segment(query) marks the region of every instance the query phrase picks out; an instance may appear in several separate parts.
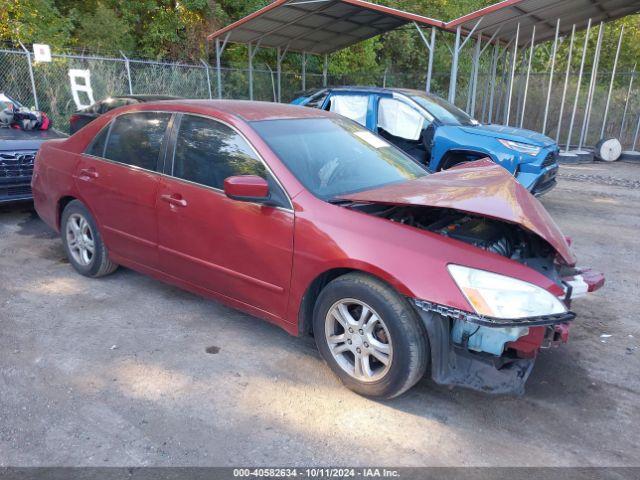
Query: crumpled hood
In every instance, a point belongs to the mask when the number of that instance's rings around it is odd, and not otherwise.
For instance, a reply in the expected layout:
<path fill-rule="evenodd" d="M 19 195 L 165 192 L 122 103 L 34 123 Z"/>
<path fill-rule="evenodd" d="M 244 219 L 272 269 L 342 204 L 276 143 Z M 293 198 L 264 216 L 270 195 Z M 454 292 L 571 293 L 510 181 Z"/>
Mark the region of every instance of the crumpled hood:
<path fill-rule="evenodd" d="M 471 134 L 516 141 L 544 147 L 552 145 L 555 143 L 553 139 L 537 132 L 525 129 L 499 125 L 479 125 L 471 127 L 459 127 L 464 131 Z"/>
<path fill-rule="evenodd" d="M 483 159 L 458 166 L 448 170 L 405 182 L 343 196 L 341 198 L 352 201 L 393 205 L 438 207 L 452 209 L 496 219 L 519 225 L 543 239 L 553 247 L 566 264 L 575 265 L 576 260 L 564 236 L 542 204 L 502 167 L 487 159 Z"/>

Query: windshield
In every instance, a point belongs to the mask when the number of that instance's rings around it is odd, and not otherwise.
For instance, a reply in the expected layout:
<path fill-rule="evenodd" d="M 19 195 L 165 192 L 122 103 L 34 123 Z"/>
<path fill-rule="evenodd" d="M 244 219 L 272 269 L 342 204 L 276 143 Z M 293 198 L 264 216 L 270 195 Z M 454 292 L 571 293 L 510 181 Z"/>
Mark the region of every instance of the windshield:
<path fill-rule="evenodd" d="M 350 120 L 337 118 L 314 118 L 291 120 L 273 120 L 252 122 L 252 126 L 302 184 L 316 196 L 324 200 L 329 200 L 351 193 L 372 189 L 388 184 L 410 180 L 426 175 L 426 171 L 409 157 L 386 141 Z"/>
<path fill-rule="evenodd" d="M 411 98 L 417 103 L 424 108 L 437 119 L 437 120 L 446 125 L 464 125 L 468 126 L 473 125 L 478 125 L 478 122 L 471 117 L 465 112 L 454 105 L 436 96 L 418 95 L 412 95 Z"/>

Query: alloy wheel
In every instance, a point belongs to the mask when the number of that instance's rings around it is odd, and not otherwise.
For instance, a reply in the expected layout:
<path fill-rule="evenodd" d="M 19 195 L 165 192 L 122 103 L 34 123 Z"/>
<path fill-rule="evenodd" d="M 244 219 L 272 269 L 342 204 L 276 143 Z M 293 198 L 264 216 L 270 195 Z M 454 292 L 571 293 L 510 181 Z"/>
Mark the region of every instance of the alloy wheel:
<path fill-rule="evenodd" d="M 387 373 L 391 365 L 392 357 L 392 342 L 388 329 L 383 320 L 370 306 L 356 299 L 340 299 L 330 308 L 325 319 L 325 336 L 330 351 L 334 359 L 343 370 L 358 381 L 367 382 L 377 381 Z"/>
<path fill-rule="evenodd" d="M 75 213 L 69 216 L 66 226 L 66 234 L 67 244 L 71 255 L 76 262 L 83 266 L 88 266 L 93 260 L 95 252 L 95 245 L 94 236 L 90 224 L 82 214 Z"/>

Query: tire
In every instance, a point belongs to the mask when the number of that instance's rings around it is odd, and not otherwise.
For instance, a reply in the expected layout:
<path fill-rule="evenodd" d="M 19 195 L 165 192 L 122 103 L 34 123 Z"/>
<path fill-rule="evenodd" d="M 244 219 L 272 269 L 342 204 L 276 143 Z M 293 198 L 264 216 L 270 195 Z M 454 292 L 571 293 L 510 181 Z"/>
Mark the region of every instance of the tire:
<path fill-rule="evenodd" d="M 321 292 L 314 308 L 313 323 L 315 340 L 321 356 L 346 387 L 361 395 L 374 398 L 387 399 L 401 395 L 423 377 L 427 369 L 430 350 L 426 330 L 415 312 L 404 298 L 397 294 L 390 286 L 370 276 L 359 273 L 349 273 L 330 282 Z M 358 372 L 356 368 L 357 358 L 356 354 L 365 359 Z M 385 358 L 385 349 L 388 353 L 386 366 L 381 360 Z M 350 321 L 361 321 L 362 329 Z M 345 323 L 353 328 L 353 333 L 348 332 Z M 351 319 L 344 315 L 345 308 Z M 364 311 L 365 319 L 361 318 Z"/>
<path fill-rule="evenodd" d="M 95 278 L 107 275 L 114 272 L 119 266 L 111 261 L 95 221 L 90 213 L 83 203 L 78 200 L 73 200 L 64 209 L 61 219 L 61 236 L 64 248 L 70 263 L 77 272 L 85 276 Z M 94 248 L 91 253 L 91 244 Z"/>

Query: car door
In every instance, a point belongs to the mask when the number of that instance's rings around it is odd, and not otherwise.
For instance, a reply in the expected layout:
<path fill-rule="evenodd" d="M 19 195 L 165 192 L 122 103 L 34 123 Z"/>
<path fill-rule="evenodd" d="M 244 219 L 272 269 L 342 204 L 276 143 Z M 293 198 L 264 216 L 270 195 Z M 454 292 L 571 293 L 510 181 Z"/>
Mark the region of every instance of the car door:
<path fill-rule="evenodd" d="M 423 114 L 409 104 L 397 98 L 381 96 L 377 102 L 376 115 L 376 132 L 422 164 L 428 164 L 431 148 L 432 135 L 429 135 L 429 129 L 433 124 L 432 120 L 427 119 Z"/>
<path fill-rule="evenodd" d="M 171 162 L 166 176 L 161 179 L 158 195 L 158 218 L 159 246 L 162 269 L 171 276 L 176 277 L 193 286 L 199 287 L 258 309 L 278 318 L 285 316 L 292 265 L 294 215 L 288 198 L 266 166 L 245 138 L 235 128 L 209 117 L 183 114 L 174 128 Z M 231 176 L 244 174 L 259 175 L 268 180 L 272 196 L 280 206 L 269 206 L 229 199 L 222 191 L 224 179 Z"/>
<path fill-rule="evenodd" d="M 167 131 L 173 114 L 164 112 L 138 112 L 121 114 L 98 134 L 79 162 L 75 176 L 77 186 L 82 198 L 97 219 L 102 236 L 109 251 L 136 263 L 154 268 L 158 267 L 156 207 L 157 192 L 159 179 L 158 166 L 164 152 Z"/>

